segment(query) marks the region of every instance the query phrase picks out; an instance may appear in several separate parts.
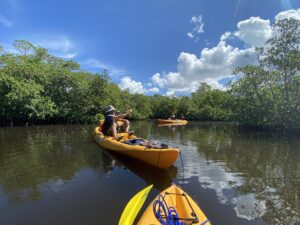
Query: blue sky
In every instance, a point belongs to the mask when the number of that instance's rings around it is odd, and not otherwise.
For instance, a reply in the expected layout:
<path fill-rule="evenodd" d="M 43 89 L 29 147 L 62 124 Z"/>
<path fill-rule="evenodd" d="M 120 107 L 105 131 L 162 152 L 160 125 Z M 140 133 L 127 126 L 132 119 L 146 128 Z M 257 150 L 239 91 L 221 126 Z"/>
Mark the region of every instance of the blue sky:
<path fill-rule="evenodd" d="M 253 54 L 253 48 L 271 35 L 268 23 L 274 22 L 276 16 L 281 13 L 300 18 L 300 0 L 294 0 L 150 0 L 111 0 L 107 1 L 95 0 L 76 1 L 66 0 L 62 1 L 54 0 L 0 0 L 0 44 L 8 51 L 12 42 L 17 39 L 24 39 L 47 48 L 52 53 L 62 57 L 73 59 L 81 64 L 82 68 L 99 73 L 104 68 L 108 69 L 114 82 L 119 83 L 121 88 L 129 88 L 132 92 L 151 94 L 158 92 L 163 94 L 186 93 L 197 89 L 199 83 L 204 81 L 217 88 L 222 88 L 222 84 L 230 78 L 230 71 L 234 66 L 256 61 L 252 58 L 243 60 L 242 54 Z M 253 33 L 259 33 L 258 37 L 253 37 Z"/>

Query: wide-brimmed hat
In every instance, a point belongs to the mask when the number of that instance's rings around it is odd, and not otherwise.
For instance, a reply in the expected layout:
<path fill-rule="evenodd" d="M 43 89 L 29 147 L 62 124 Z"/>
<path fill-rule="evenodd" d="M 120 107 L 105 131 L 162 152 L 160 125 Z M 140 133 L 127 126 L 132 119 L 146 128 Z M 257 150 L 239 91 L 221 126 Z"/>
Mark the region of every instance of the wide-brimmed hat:
<path fill-rule="evenodd" d="M 106 114 L 112 111 L 116 111 L 116 110 L 112 105 L 108 105 L 110 106 L 105 107 L 104 112 Z"/>

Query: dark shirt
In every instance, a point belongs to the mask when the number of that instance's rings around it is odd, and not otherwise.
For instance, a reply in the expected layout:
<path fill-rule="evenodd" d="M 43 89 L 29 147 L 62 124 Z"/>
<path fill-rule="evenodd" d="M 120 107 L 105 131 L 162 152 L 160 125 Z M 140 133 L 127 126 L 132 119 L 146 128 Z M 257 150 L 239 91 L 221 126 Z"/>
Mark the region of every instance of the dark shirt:
<path fill-rule="evenodd" d="M 108 131 L 110 129 L 114 122 L 113 116 L 111 115 L 106 115 L 105 118 L 103 126 L 103 131 L 104 135 L 110 135 Z"/>

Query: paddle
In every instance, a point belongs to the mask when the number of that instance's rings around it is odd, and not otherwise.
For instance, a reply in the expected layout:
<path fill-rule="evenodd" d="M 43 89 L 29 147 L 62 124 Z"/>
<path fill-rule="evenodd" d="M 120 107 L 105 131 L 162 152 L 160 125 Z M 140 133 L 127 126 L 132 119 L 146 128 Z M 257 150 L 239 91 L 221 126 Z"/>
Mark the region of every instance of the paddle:
<path fill-rule="evenodd" d="M 132 225 L 137 215 L 145 201 L 147 197 L 149 192 L 153 186 L 154 185 L 150 185 L 136 194 L 127 204 L 123 212 L 119 221 L 119 225 Z"/>

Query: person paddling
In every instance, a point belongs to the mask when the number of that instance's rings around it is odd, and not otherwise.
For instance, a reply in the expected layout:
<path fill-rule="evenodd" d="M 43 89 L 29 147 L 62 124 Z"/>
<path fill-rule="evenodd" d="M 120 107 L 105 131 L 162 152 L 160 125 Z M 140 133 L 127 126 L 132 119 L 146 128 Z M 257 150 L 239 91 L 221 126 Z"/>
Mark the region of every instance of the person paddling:
<path fill-rule="evenodd" d="M 130 124 L 128 120 L 124 119 L 127 115 L 128 116 L 131 111 L 130 109 L 128 112 L 122 114 L 116 115 L 116 109 L 111 105 L 110 105 L 106 107 L 105 108 L 104 110 L 105 118 L 102 131 L 104 135 L 114 137 L 112 138 L 117 139 L 118 126 L 117 121 L 121 121 L 124 123 L 120 126 L 119 127 L 119 132 L 129 132 L 129 128 Z"/>
<path fill-rule="evenodd" d="M 172 120 L 176 120 L 176 117 L 174 113 L 172 113 L 172 115 L 167 119 Z"/>

